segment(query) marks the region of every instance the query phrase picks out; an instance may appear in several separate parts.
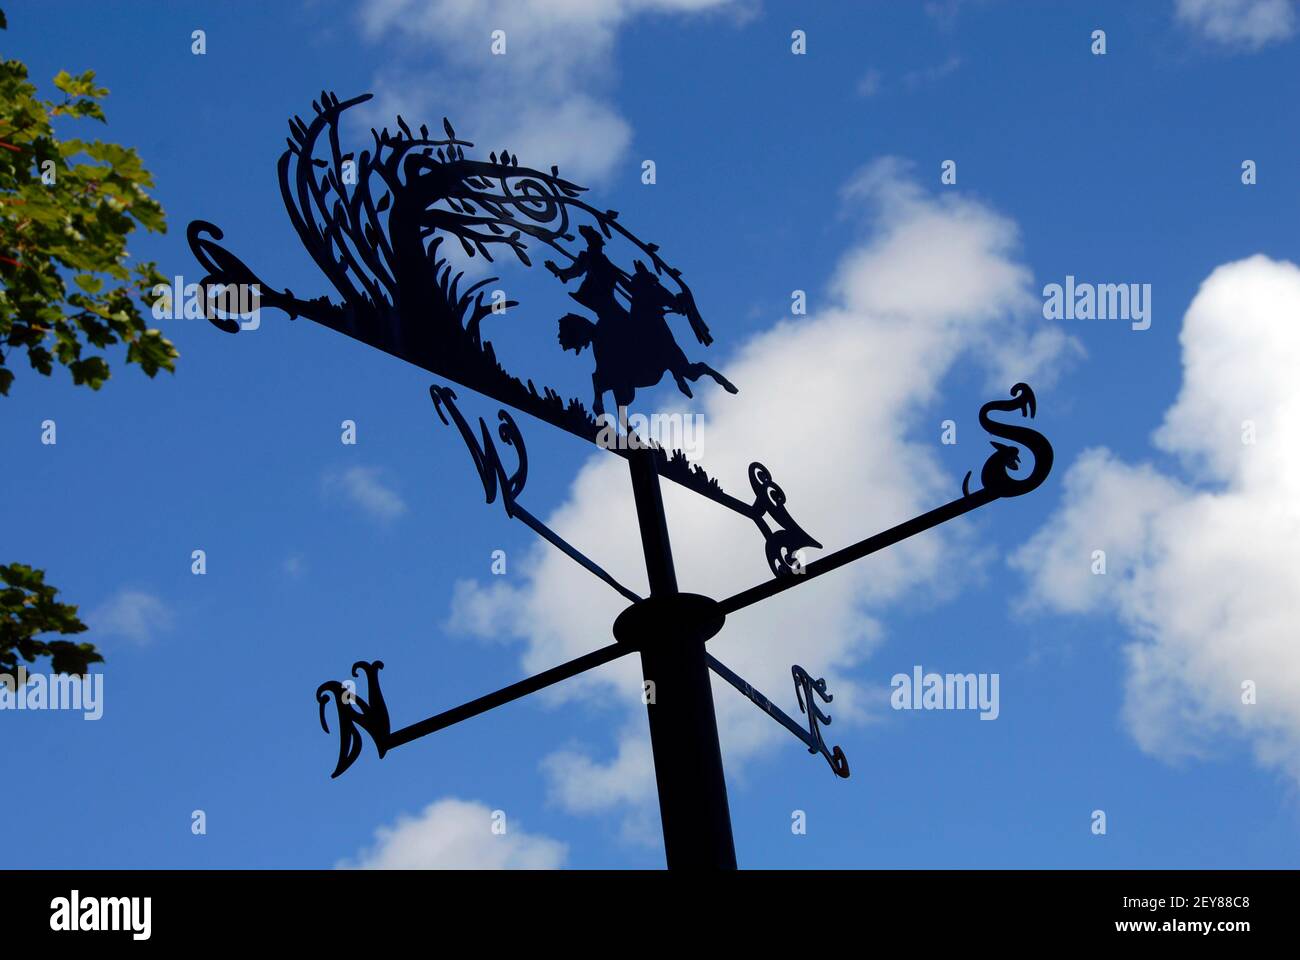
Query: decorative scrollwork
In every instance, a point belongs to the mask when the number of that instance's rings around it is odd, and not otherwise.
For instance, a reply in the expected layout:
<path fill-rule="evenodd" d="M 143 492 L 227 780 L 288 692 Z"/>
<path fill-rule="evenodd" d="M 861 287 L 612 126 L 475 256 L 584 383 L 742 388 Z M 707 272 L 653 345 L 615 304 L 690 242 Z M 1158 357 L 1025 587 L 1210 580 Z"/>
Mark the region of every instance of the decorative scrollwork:
<path fill-rule="evenodd" d="M 800 709 L 807 714 L 811 741 L 809 753 L 820 752 L 827 760 L 836 775 L 847 779 L 850 775 L 848 760 L 838 745 L 828 750 L 819 725 L 829 725 L 832 718 L 819 708 L 814 698 L 814 694 L 824 702 L 829 703 L 834 697 L 826 691 L 826 680 L 822 678 L 815 680 L 798 664 L 791 667 Z"/>
<path fill-rule="evenodd" d="M 486 423 L 480 417 L 481 444 L 454 402 L 456 395 L 450 388 L 435 385 L 430 387 L 430 394 L 440 419 L 444 424 L 448 424 L 447 414 L 451 417 L 468 448 L 484 488 L 487 504 L 494 502 L 499 488 L 507 516 L 515 516 L 517 498 L 522 491 L 527 479 L 527 455 L 522 435 L 516 423 L 507 411 L 499 410 L 498 435 L 501 441 L 515 450 L 518 460 L 517 468 L 508 476 Z"/>
<path fill-rule="evenodd" d="M 768 469 L 760 463 L 754 461 L 749 468 L 749 480 L 756 499 L 751 507 L 753 519 L 765 537 L 765 553 L 770 568 L 776 577 L 802 573 L 802 564 L 796 552 L 806 547 L 821 548 L 821 544 L 811 537 L 793 520 L 785 506 L 786 496 L 783 490 L 774 482 Z M 774 531 L 763 519 L 769 515 L 778 527 Z"/>
<path fill-rule="evenodd" d="M 381 759 L 387 751 L 391 732 L 389 715 L 379 684 L 379 672 L 383 667 L 382 661 L 367 662 L 359 661 L 352 666 L 352 677 L 358 677 L 358 670 L 366 674 L 368 700 L 356 694 L 355 685 L 332 680 L 321 684 L 316 695 L 319 704 L 321 727 L 328 733 L 326 710 L 330 693 L 334 694 L 337 709 L 340 744 L 339 759 L 330 778 L 336 778 L 353 764 L 361 753 L 362 739 L 357 728 L 365 730 L 370 736 Z"/>
<path fill-rule="evenodd" d="M 1051 444 L 1041 433 L 1027 427 L 993 421 L 987 415 L 994 410 L 1020 412 L 1023 417 L 1032 418 L 1036 415 L 1036 398 L 1033 391 L 1027 384 L 1020 382 L 1011 387 L 1009 399 L 986 402 L 979 411 L 979 423 L 989 434 L 1022 443 L 1034 457 L 1033 468 L 1026 477 L 1014 477 L 1012 471 L 1020 468 L 1020 451 L 1017 447 L 990 441 L 995 451 L 984 464 L 980 477 L 983 490 L 997 497 L 1013 497 L 1023 495 L 1035 489 L 1045 480 L 1051 469 L 1054 456 Z M 970 496 L 969 484 L 972 474 L 968 472 L 963 482 L 963 495 Z"/>

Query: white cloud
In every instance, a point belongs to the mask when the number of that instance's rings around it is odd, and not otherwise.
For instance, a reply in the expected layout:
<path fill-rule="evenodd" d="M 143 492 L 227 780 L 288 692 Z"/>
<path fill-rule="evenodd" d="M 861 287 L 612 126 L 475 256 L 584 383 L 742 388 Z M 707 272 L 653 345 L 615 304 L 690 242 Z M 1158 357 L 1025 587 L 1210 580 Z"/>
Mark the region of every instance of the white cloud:
<path fill-rule="evenodd" d="M 1176 0 L 1176 14 L 1179 21 L 1201 33 L 1209 39 L 1226 45 L 1254 50 L 1271 43 L 1287 39 L 1295 32 L 1296 22 L 1295 0 Z"/>
<path fill-rule="evenodd" d="M 327 493 L 340 493 L 372 517 L 382 522 L 394 520 L 406 512 L 407 505 L 398 493 L 383 482 L 383 470 L 373 467 L 354 466 L 338 472 L 327 473 L 322 484 Z"/>
<path fill-rule="evenodd" d="M 857 86 L 857 93 L 860 97 L 869 98 L 874 96 L 880 92 L 882 85 L 882 75 L 878 69 L 872 68 L 867 71 L 860 80 Z"/>
<path fill-rule="evenodd" d="M 617 756 L 608 764 L 598 764 L 581 751 L 563 750 L 546 757 L 543 765 L 551 781 L 553 798 L 566 810 L 585 813 L 604 810 L 622 803 L 636 803 L 654 791 L 654 778 L 649 741 L 644 729 L 630 729 L 620 738 Z"/>
<path fill-rule="evenodd" d="M 968 351 L 1006 358 L 1015 345 L 1042 344 L 1046 335 L 1058 348 L 1029 350 L 1041 366 L 1001 373 L 995 395 L 1003 395 L 1014 381 L 1040 378 L 1069 342 L 1047 334 L 1026 267 L 1016 260 L 1016 226 L 980 203 L 954 194 L 933 198 L 911 182 L 900 162 L 886 159 L 867 168 L 844 194 L 847 213 L 875 227 L 870 240 L 848 252 L 834 273 L 829 291 L 806 317 L 783 320 L 740 347 L 724 370 L 742 391 L 735 399 L 710 386 L 699 389 L 706 467 L 732 493 L 748 499 L 747 466 L 754 458 L 769 466 L 795 520 L 832 550 L 959 496 L 960 479 L 941 471 L 935 451 L 937 424 L 920 421 L 946 372 Z M 877 616 L 910 590 L 938 597 L 969 573 L 948 559 L 964 535 L 958 525 L 929 533 L 734 616 L 709 649 L 795 716 L 790 666 L 796 662 L 829 681 L 837 739 L 850 723 L 866 721 L 886 696 L 859 688 L 851 673 L 885 638 Z M 526 641 L 522 667 L 532 673 L 608 643 L 610 625 L 625 603 L 566 558 L 541 544 L 520 566 L 522 587 L 495 591 L 487 603 L 476 602 L 474 587 L 460 586 L 454 617 L 497 638 L 504 632 Z M 613 705 L 627 716 L 609 760 L 595 758 L 592 743 L 567 749 L 545 762 L 555 800 L 577 813 L 633 806 L 653 795 L 638 658 L 629 657 L 556 687 L 553 696 Z M 681 589 L 722 597 L 769 578 L 760 537 L 749 521 L 666 482 L 664 493 Z M 625 463 L 606 453 L 589 459 L 574 480 L 569 499 L 547 519 L 548 524 L 639 593 L 646 587 Z M 715 681 L 715 699 L 729 771 L 742 774 L 739 762 L 773 746 L 801 750 L 782 729 L 729 687 Z M 971 468 L 979 469 L 984 453 L 973 443 Z"/>
<path fill-rule="evenodd" d="M 955 27 L 960 11 L 966 0 L 927 0 L 923 8 L 927 16 L 931 18 L 941 29 L 950 30 Z"/>
<path fill-rule="evenodd" d="M 959 69 L 963 62 L 960 57 L 952 56 L 941 63 L 908 71 L 902 74 L 898 85 L 910 93 L 938 84 Z M 864 98 L 870 98 L 878 95 L 888 87 L 883 75 L 878 69 L 872 68 L 867 71 L 859 81 L 856 88 L 857 95 Z"/>
<path fill-rule="evenodd" d="M 748 5 L 742 0 L 365 0 L 360 15 L 365 36 L 391 46 L 393 36 L 409 41 L 413 51 L 393 57 L 393 64 L 376 79 L 371 119 L 390 125 L 395 112 L 423 121 L 447 111 L 460 135 L 494 151 L 505 147 L 541 169 L 557 163 L 564 175 L 588 182 L 607 176 L 624 155 L 631 141 L 632 129 L 612 103 L 610 95 L 616 80 L 612 57 L 619 31 L 632 19 L 651 14 L 697 14 L 726 8 L 741 14 Z M 505 54 L 493 55 L 491 47 L 493 31 L 505 31 Z"/>
<path fill-rule="evenodd" d="M 378 869 L 556 869 L 562 867 L 567 857 L 567 845 L 548 837 L 526 833 L 507 816 L 504 832 L 493 832 L 493 811 L 482 803 L 446 798 L 428 805 L 418 817 L 400 816 L 393 826 L 380 827 L 376 832 L 374 846 L 360 853 L 353 861 L 345 860 L 336 865 L 341 868 Z"/>
<path fill-rule="evenodd" d="M 1016 554 L 1013 562 L 1031 578 L 1025 605 L 1059 611 L 1114 614 L 1129 633 L 1124 715 L 1140 747 L 1166 759 L 1206 755 L 1224 746 L 1226 734 L 1246 739 L 1259 761 L 1300 779 L 1300 470 L 1300 449 L 1295 433 L 1300 414 L 1300 268 L 1257 256 L 1217 268 L 1203 284 L 1186 314 L 1181 335 L 1184 377 L 1180 393 L 1153 439 L 1156 447 L 1179 458 L 1181 478 L 1149 464 L 1126 464 L 1104 449 L 1088 451 L 1069 469 L 1062 509 Z M 1093 550 L 1106 550 L 1106 576 L 1091 574 Z M 1242 683 L 1256 683 L 1258 703 L 1242 704 Z M 1256 443 L 1243 443 L 1246 420 L 1254 424 Z"/>
<path fill-rule="evenodd" d="M 457 580 L 453 586 L 452 611 L 445 627 L 450 631 L 469 634 L 485 639 L 506 639 L 519 630 L 516 622 L 518 591 L 504 580 L 495 579 L 485 587 L 472 580 Z"/>
<path fill-rule="evenodd" d="M 121 637 L 141 645 L 151 642 L 158 633 L 170 629 L 173 621 L 172 613 L 160 598 L 153 594 L 131 589 L 121 589 L 107 601 L 88 614 L 85 619 L 92 636 Z"/>
<path fill-rule="evenodd" d="M 910 71 L 903 75 L 903 83 L 910 90 L 937 84 L 960 68 L 963 60 L 955 54 L 942 63 L 924 68 Z"/>

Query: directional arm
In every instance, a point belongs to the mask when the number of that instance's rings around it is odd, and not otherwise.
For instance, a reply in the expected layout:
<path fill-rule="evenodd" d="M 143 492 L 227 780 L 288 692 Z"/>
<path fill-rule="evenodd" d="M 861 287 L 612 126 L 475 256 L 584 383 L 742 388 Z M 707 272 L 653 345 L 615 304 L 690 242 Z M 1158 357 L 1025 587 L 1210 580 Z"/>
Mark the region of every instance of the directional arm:
<path fill-rule="evenodd" d="M 517 499 L 522 492 L 527 479 L 527 452 L 522 435 L 512 417 L 504 409 L 499 412 L 498 437 L 515 451 L 519 462 L 513 474 L 507 474 L 496 445 L 483 418 L 479 419 L 481 439 L 477 438 L 455 403 L 456 394 L 449 388 L 435 385 L 430 387 L 430 395 L 442 423 L 454 423 L 465 443 L 479 474 L 488 503 L 493 503 L 499 492 L 508 517 L 518 519 L 540 536 L 611 587 L 626 599 L 635 603 L 641 598 L 553 531 L 522 506 Z"/>
<path fill-rule="evenodd" d="M 917 517 L 805 565 L 801 573 L 780 577 L 754 586 L 720 602 L 721 613 L 727 615 L 876 552 L 998 499 L 998 495 L 987 490 L 981 490 L 946 504 Z"/>
<path fill-rule="evenodd" d="M 530 694 L 631 653 L 634 649 L 616 642 L 533 676 L 395 731 L 390 731 L 388 711 L 379 684 L 379 671 L 384 666 L 381 661 L 356 663 L 353 668 L 354 677 L 361 671 L 366 674 L 368 699 L 361 698 L 355 691 L 336 681 L 328 681 L 319 687 L 317 693 L 322 727 L 329 733 L 325 709 L 332 692 L 336 703 L 340 751 L 338 763 L 331 777 L 339 777 L 360 755 L 362 744 L 359 729 L 369 734 L 381 759 L 391 747 L 404 744 Z"/>
<path fill-rule="evenodd" d="M 814 692 L 827 702 L 832 698 L 825 691 L 825 680 L 813 681 L 802 668 L 796 665 L 792 669 L 801 708 L 805 709 L 809 716 L 809 724 L 807 730 L 769 700 L 758 690 L 711 655 L 706 655 L 709 667 L 745 696 L 784 726 L 808 747 L 810 753 L 822 753 L 837 776 L 847 779 L 850 775 L 848 762 L 839 745 L 829 750 L 824 741 L 818 724 L 830 724 L 830 718 L 816 707 L 813 701 Z"/>
<path fill-rule="evenodd" d="M 993 454 L 988 457 L 980 473 L 981 488 L 973 493 L 969 488 L 972 474 L 968 473 L 963 483 L 963 497 L 801 567 L 787 564 L 787 571 L 776 579 L 741 592 L 721 602 L 720 611 L 724 616 L 871 554 L 998 499 L 1022 496 L 1039 487 L 1051 471 L 1054 458 L 1052 446 L 1044 435 L 1026 426 L 992 420 L 991 412 L 1018 413 L 1024 418 L 1036 417 L 1037 397 L 1028 385 L 1022 382 L 1012 386 L 1007 399 L 993 400 L 983 404 L 979 412 L 979 423 L 987 433 L 1022 445 L 1033 457 L 1033 468 L 1024 476 L 1015 475 L 1020 468 L 1020 447 L 992 441 Z M 779 505 L 784 505 L 784 494 L 779 495 Z"/>
<path fill-rule="evenodd" d="M 403 728 L 391 734 L 389 741 L 390 747 L 404 744 L 535 692 L 607 663 L 633 651 L 626 646 L 614 643 L 486 695 Z"/>
<path fill-rule="evenodd" d="M 601 567 L 562 538 L 534 516 L 518 503 L 512 503 L 511 508 L 511 515 L 518 519 L 540 536 L 612 588 L 626 599 L 634 603 L 642 599 L 641 597 L 622 584 Z"/>
<path fill-rule="evenodd" d="M 784 726 L 793 734 L 807 745 L 809 745 L 810 735 L 805 728 L 769 700 L 759 691 L 711 654 L 706 656 L 710 668 L 742 694 Z"/>

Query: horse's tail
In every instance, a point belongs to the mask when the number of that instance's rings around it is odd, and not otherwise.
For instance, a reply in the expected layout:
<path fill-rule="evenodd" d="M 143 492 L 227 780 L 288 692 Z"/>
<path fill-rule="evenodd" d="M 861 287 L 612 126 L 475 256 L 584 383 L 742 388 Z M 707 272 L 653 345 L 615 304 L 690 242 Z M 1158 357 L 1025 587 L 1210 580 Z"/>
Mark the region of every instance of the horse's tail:
<path fill-rule="evenodd" d="M 582 349 L 590 345 L 594 338 L 596 331 L 595 325 L 585 318 L 569 312 L 559 319 L 559 329 L 558 340 L 563 350 L 572 350 L 576 353 L 581 353 Z"/>

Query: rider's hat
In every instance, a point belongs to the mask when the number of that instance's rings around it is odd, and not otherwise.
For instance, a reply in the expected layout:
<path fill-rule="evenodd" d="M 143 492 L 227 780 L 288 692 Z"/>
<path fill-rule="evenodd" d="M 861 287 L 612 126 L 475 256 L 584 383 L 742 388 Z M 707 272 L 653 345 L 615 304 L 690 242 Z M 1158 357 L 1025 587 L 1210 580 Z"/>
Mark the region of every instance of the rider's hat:
<path fill-rule="evenodd" d="M 595 229 L 588 225 L 584 224 L 579 226 L 579 232 L 589 243 L 604 244 L 604 237 Z"/>

